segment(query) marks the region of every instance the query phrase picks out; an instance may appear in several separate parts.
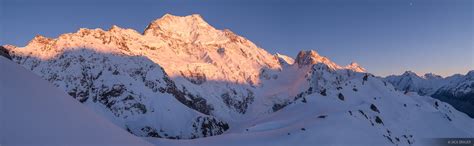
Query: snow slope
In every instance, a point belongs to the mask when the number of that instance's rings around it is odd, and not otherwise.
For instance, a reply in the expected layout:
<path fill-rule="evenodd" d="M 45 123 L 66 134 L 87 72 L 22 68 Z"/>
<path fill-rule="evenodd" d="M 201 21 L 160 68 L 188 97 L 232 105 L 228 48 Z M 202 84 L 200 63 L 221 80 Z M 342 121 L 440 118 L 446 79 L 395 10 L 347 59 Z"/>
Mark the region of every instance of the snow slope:
<path fill-rule="evenodd" d="M 112 146 L 121 145 L 134 145 L 141 146 L 152 145 L 147 142 L 133 135 L 111 123 L 106 119 L 96 113 L 72 98 L 61 90 L 57 88 L 20 66 L 3 57 L 0 57 L 0 68 L 2 68 L 0 79 L 0 99 L 1 110 L 0 145 L 10 146 L 13 145 L 43 145 L 47 146 L 54 145 L 98 145 L 103 146 L 108 145 Z"/>
<path fill-rule="evenodd" d="M 139 136 L 148 136 L 174 138 L 192 138 L 218 134 L 225 130 L 227 124 L 211 116 L 206 115 L 190 108 L 181 103 L 180 100 L 185 100 L 184 93 L 178 90 L 175 84 L 163 70 L 160 66 L 154 63 L 145 57 L 128 55 L 119 51 L 113 52 L 102 53 L 96 50 L 86 49 L 76 49 L 63 52 L 57 59 L 43 60 L 34 57 L 22 58 L 23 65 L 26 66 L 34 72 L 58 87 L 66 91 L 69 95 L 93 109 L 97 112 L 106 117 L 121 127 Z M 202 104 L 195 104 L 194 107 L 198 107 Z M 14 56 L 14 60 L 19 58 Z"/>
<path fill-rule="evenodd" d="M 404 91 L 416 92 L 421 95 L 425 95 L 433 97 L 449 103 L 459 110 L 466 113 L 472 117 L 474 117 L 474 71 L 469 71 L 466 75 L 462 75 L 458 74 L 450 76 L 444 78 L 438 75 L 435 75 L 431 73 L 426 74 L 423 76 L 419 76 L 413 72 L 408 71 L 401 75 L 392 75 L 383 79 L 388 82 L 394 85 L 397 90 Z"/>
<path fill-rule="evenodd" d="M 301 96 L 285 107 L 271 114 L 261 114 L 258 118 L 247 121 L 223 134 L 218 136 L 189 140 L 174 141 L 152 138 L 146 138 L 149 142 L 159 145 L 204 145 L 209 146 L 216 145 L 273 145 L 277 146 L 298 145 L 433 145 L 432 138 L 465 137 L 465 138 L 474 137 L 474 121 L 465 114 L 458 111 L 448 104 L 427 96 L 420 96 L 412 91 L 406 94 L 397 91 L 389 84 L 370 74 L 353 72 L 348 70 L 335 70 L 328 66 L 320 63 L 309 66 L 310 76 L 309 81 L 313 83 L 308 85 L 314 88 L 306 90 Z M 320 90 L 313 85 L 324 85 L 325 90 Z M 339 82 L 334 79 L 341 77 Z"/>

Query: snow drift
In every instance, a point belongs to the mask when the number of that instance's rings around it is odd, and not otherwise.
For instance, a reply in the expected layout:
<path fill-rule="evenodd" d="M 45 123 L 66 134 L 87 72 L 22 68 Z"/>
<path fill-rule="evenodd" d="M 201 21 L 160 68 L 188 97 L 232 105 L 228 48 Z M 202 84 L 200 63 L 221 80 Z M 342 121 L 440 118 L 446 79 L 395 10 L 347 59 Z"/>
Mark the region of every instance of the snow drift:
<path fill-rule="evenodd" d="M 3 57 L 0 57 L 0 68 L 2 68 L 0 79 L 0 87 L 1 123 L 0 136 L 1 140 L 0 144 L 8 146 L 13 145 L 43 145 L 47 146 L 52 145 L 108 145 L 112 146 L 121 145 L 138 145 L 142 146 L 151 145 L 145 141 L 131 134 L 100 116 L 59 89 L 18 65 Z"/>

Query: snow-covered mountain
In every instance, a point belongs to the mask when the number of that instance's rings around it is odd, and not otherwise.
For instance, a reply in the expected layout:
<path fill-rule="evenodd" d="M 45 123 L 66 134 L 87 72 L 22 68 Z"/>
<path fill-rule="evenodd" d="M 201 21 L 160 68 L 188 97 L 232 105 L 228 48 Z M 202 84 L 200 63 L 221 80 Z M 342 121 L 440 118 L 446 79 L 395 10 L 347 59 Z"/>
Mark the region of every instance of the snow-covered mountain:
<path fill-rule="evenodd" d="M 457 76 L 450 77 L 444 78 L 438 75 L 432 74 L 433 73 L 428 73 L 422 76 L 417 75 L 415 72 L 409 71 L 407 71 L 401 75 L 391 75 L 384 78 L 384 80 L 391 83 L 398 90 L 403 91 L 416 92 L 421 95 L 430 95 L 436 92 L 436 90 L 440 88 L 442 86 L 450 82 L 457 80 Z"/>
<path fill-rule="evenodd" d="M 396 89 L 401 91 L 408 92 L 416 92 L 421 95 L 431 96 L 440 100 L 452 104 L 456 108 L 461 111 L 466 113 L 472 117 L 474 117 L 474 71 L 469 71 L 466 75 L 462 75 L 458 74 L 450 76 L 444 78 L 438 75 L 428 73 L 422 76 L 418 76 L 415 72 L 408 71 L 401 75 L 392 75 L 383 79 L 388 82 L 394 85 Z"/>
<path fill-rule="evenodd" d="M 139 136 L 146 136 L 176 138 L 192 138 L 210 135 L 220 134 L 228 128 L 227 123 L 208 115 L 210 108 L 205 99 L 191 94 L 183 87 L 177 86 L 163 70 L 161 66 L 157 65 L 146 57 L 136 56 L 125 54 L 103 53 L 89 49 L 77 49 L 64 51 L 55 59 L 43 60 L 39 58 L 29 56 L 24 58 L 19 56 L 13 55 L 13 60 L 15 60 L 42 77 L 65 91 L 71 96 L 81 102 L 93 108 L 98 112 L 112 120 L 116 124 Z M 201 110 L 202 112 L 191 109 L 193 108 Z"/>
<path fill-rule="evenodd" d="M 466 113 L 470 116 L 474 118 L 474 69 L 473 71 L 469 71 L 466 75 L 458 77 L 460 78 L 455 81 L 451 82 L 441 87 L 433 94 L 431 96 L 445 102 L 449 103 L 454 106 L 458 110 Z"/>
<path fill-rule="evenodd" d="M 81 29 L 77 32 L 60 35 L 58 38 L 35 37 L 26 47 L 5 46 L 13 61 L 32 71 L 66 92 L 71 96 L 106 117 L 119 126 L 138 136 L 149 137 L 147 140 L 158 145 L 200 144 L 205 145 L 239 144 L 243 140 L 250 145 L 284 145 L 295 144 L 299 145 L 316 143 L 327 144 L 346 144 L 354 142 L 360 144 L 391 144 L 400 145 L 421 144 L 422 138 L 445 137 L 474 137 L 474 121 L 464 114 L 457 111 L 447 104 L 429 97 L 396 91 L 392 85 L 366 72 L 364 68 L 354 62 L 346 66 L 341 66 L 312 50 L 299 52 L 295 59 L 281 54 L 273 55 L 258 47 L 250 41 L 227 30 L 219 30 L 206 23 L 199 14 L 181 17 L 167 14 L 151 23 L 143 33 L 114 26 L 110 30 L 94 29 Z M 181 141 L 173 141 L 155 138 L 182 139 L 200 139 Z M 426 120 L 434 121 L 427 124 Z"/>
<path fill-rule="evenodd" d="M 151 144 L 129 133 L 123 129 L 115 125 L 103 117 L 71 98 L 63 91 L 50 84 L 28 70 L 0 56 L 0 66 L 1 70 L 0 83 L 0 116 L 0 144 L 5 146 L 18 145 L 31 145 L 40 146 L 63 145 L 95 145 L 108 146 L 127 145 L 146 146 Z"/>

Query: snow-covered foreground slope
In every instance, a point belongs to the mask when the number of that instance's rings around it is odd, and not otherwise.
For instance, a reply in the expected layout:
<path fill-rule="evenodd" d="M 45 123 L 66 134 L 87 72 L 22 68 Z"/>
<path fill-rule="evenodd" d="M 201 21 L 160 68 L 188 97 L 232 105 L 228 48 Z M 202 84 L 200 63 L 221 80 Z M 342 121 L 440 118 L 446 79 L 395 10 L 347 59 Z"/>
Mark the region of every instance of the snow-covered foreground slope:
<path fill-rule="evenodd" d="M 147 142 L 131 134 L 107 120 L 69 96 L 64 92 L 27 70 L 4 57 L 0 57 L 0 95 L 1 116 L 0 119 L 0 145 L 10 146 L 15 145 L 43 145 L 47 146 L 58 145 L 92 145 L 103 146 L 108 145 L 112 146 L 123 145 L 134 145 L 141 146 L 152 145 Z"/>

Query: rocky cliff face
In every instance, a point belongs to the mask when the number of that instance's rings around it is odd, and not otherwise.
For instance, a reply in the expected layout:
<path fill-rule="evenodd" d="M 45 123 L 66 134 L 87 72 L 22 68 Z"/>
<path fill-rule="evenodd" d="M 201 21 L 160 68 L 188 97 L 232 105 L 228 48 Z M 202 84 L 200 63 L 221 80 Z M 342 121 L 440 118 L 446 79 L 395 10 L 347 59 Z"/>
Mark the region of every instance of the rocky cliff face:
<path fill-rule="evenodd" d="M 11 60 L 11 56 L 10 56 L 8 51 L 5 47 L 1 46 L 0 47 L 0 56 L 2 56 L 6 58 Z"/>

